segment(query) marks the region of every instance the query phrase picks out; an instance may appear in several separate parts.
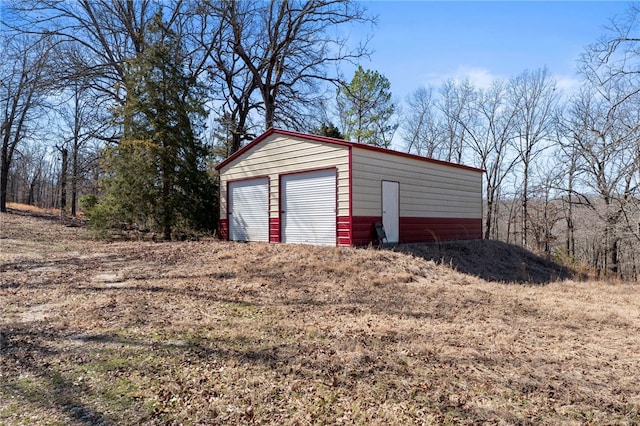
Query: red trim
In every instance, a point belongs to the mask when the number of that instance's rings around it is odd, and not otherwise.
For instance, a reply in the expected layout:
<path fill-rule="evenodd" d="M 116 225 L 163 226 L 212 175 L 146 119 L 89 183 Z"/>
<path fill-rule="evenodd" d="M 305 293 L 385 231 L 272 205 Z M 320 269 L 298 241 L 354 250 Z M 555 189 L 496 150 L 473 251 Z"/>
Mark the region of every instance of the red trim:
<path fill-rule="evenodd" d="M 453 240 L 474 239 L 482 239 L 482 220 L 478 218 L 471 219 L 467 218 L 440 218 L 418 217 L 404 217 L 400 216 L 400 243 L 424 242 Z M 366 245 L 376 242 L 373 227 L 373 223 L 382 221 L 380 216 L 355 216 L 351 218 L 353 226 L 352 225 L 351 235 L 352 245 L 359 246 Z"/>
<path fill-rule="evenodd" d="M 349 232 L 347 245 L 353 245 L 353 178 L 352 155 L 352 147 L 349 147 L 348 154 L 348 220 L 347 218 L 348 228 Z M 340 238 L 338 242 L 340 245 Z"/>
<path fill-rule="evenodd" d="M 432 218 L 410 217 L 400 217 L 400 225 L 401 229 L 400 242 L 404 243 L 438 241 L 455 240 L 478 239 L 482 238 L 482 218 Z"/>
<path fill-rule="evenodd" d="M 218 229 L 219 235 L 221 240 L 228 241 L 229 237 L 228 219 L 219 219 Z"/>
<path fill-rule="evenodd" d="M 482 238 L 482 226 L 481 219 L 431 218 L 407 217 L 400 217 L 401 228 L 400 243 L 423 242 Z M 380 216 L 357 216 L 353 217 L 337 216 L 337 245 L 342 246 L 356 245 L 361 246 L 376 242 L 373 230 L 373 224 L 382 220 Z M 270 218 L 270 242 L 275 243 L 280 242 L 280 218 Z M 219 231 L 221 240 L 228 240 L 229 234 L 228 221 L 220 218 L 219 225 Z"/>
<path fill-rule="evenodd" d="M 278 242 L 283 242 L 283 222 L 282 217 L 284 205 L 283 207 L 282 202 L 283 198 L 282 196 L 283 192 L 282 177 L 280 174 L 278 177 L 278 209 L 277 213 L 278 227 L 277 234 L 278 232 Z"/>
<path fill-rule="evenodd" d="M 337 246 L 348 246 L 352 245 L 351 226 L 351 220 L 350 216 L 337 216 Z"/>
<path fill-rule="evenodd" d="M 230 183 L 228 180 L 226 183 L 226 209 L 224 221 L 225 220 L 227 224 L 227 235 L 226 240 L 231 242 L 230 237 L 230 221 L 229 217 L 230 215 L 229 211 L 230 207 Z M 222 217 L 221 214 L 220 217 Z"/>
<path fill-rule="evenodd" d="M 338 181 L 338 170 L 336 166 L 334 174 L 335 181 L 334 179 L 335 196 L 334 201 L 335 199 L 334 212 L 335 218 L 335 222 L 336 230 L 335 228 L 336 242 L 335 240 L 336 245 L 340 245 L 340 243 L 338 233 L 338 208 L 339 204 Z"/>
<path fill-rule="evenodd" d="M 221 238 L 228 241 L 228 224 L 226 219 L 222 215 L 222 203 L 220 202 L 221 196 L 221 177 L 218 173 L 217 179 L 218 203 L 218 219 L 219 217 L 218 226 L 218 231 Z M 224 229 L 225 235 L 224 233 L 225 237 L 223 238 L 223 224 L 227 227 Z M 228 203 L 226 208 L 228 211 Z M 228 191 L 228 186 L 227 189 Z M 228 192 L 227 195 L 228 197 Z"/>
<path fill-rule="evenodd" d="M 352 216 L 351 219 L 352 223 L 351 236 L 352 245 L 357 246 L 367 245 L 371 243 L 375 242 L 374 230 L 373 225 L 376 222 L 381 222 L 381 216 Z"/>
<path fill-rule="evenodd" d="M 278 129 L 271 128 L 247 145 L 226 159 L 214 168 L 218 171 L 255 146 L 273 134 L 277 134 L 285 136 L 296 137 L 319 142 L 345 146 L 374 151 L 402 157 L 415 159 L 421 161 L 453 167 L 478 172 L 484 172 L 484 170 L 468 166 L 420 156 L 413 154 L 387 149 L 371 145 L 352 142 L 328 137 L 307 134 Z"/>
<path fill-rule="evenodd" d="M 270 243 L 278 243 L 281 241 L 280 238 L 280 217 L 270 217 L 269 220 L 269 239 Z"/>

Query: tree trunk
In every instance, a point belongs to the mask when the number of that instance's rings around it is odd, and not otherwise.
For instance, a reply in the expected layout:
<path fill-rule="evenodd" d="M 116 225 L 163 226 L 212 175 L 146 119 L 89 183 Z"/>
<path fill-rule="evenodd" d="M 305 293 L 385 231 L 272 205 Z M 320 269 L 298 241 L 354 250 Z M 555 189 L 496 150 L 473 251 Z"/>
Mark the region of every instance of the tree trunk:
<path fill-rule="evenodd" d="M 521 233 L 522 231 L 521 240 L 522 246 L 526 248 L 528 241 L 527 242 L 528 219 L 528 161 L 524 161 L 523 182 L 522 204 Z"/>
<path fill-rule="evenodd" d="M 275 100 L 271 94 L 267 92 L 266 94 L 263 94 L 264 105 L 265 111 L 265 131 L 273 127 L 274 123 L 275 111 Z"/>
<path fill-rule="evenodd" d="M 27 204 L 30 205 L 34 205 L 35 203 L 35 190 L 36 180 L 35 176 L 31 182 L 30 182 L 28 194 Z"/>
<path fill-rule="evenodd" d="M 247 137 L 246 126 L 249 110 L 247 105 L 246 108 L 238 113 L 239 115 L 237 122 L 231 122 L 232 130 L 232 144 L 231 149 L 228 155 L 230 155 L 236 152 L 242 148 L 242 143 Z"/>
<path fill-rule="evenodd" d="M 619 239 L 614 233 L 615 231 L 609 227 L 607 230 L 606 250 L 605 259 L 606 263 L 605 270 L 605 275 L 610 278 L 616 278 L 619 274 L 619 268 L 618 249 Z"/>
<path fill-rule="evenodd" d="M 493 203 L 490 199 L 487 202 L 487 214 L 485 222 L 485 228 L 484 239 L 490 239 L 491 235 L 492 217 L 493 207 Z"/>
<path fill-rule="evenodd" d="M 78 82 L 77 79 L 74 83 L 74 119 L 73 132 L 72 161 L 71 192 L 71 216 L 76 217 L 77 195 L 78 165 L 78 152 L 80 148 L 81 113 L 80 110 L 80 90 L 78 86 Z"/>
<path fill-rule="evenodd" d="M 164 163 L 162 172 L 162 218 L 163 238 L 166 242 L 171 240 L 172 222 L 172 217 L 173 213 L 171 203 L 171 198 L 172 176 L 170 176 L 169 162 L 165 158 L 163 162 Z M 162 155 L 168 155 L 165 151 Z M 168 150 L 165 146 L 164 151 Z"/>
<path fill-rule="evenodd" d="M 71 216 L 76 218 L 77 194 L 78 168 L 78 150 L 77 145 L 74 145 L 74 148 L 72 156 L 72 165 L 71 188 Z"/>
<path fill-rule="evenodd" d="M 571 179 L 569 186 L 568 209 L 566 216 L 567 231 L 566 234 L 566 246 L 567 254 L 571 260 L 575 259 L 575 240 L 574 233 L 575 227 L 573 219 L 573 203 L 571 195 L 572 188 Z"/>
<path fill-rule="evenodd" d="M 228 156 L 238 151 L 242 146 L 242 137 L 243 135 L 239 132 L 234 131 L 233 133 L 232 131 L 232 143 L 231 147 L 230 152 L 227 153 Z"/>
<path fill-rule="evenodd" d="M 574 228 L 575 228 L 572 217 L 570 212 L 567 218 L 567 236 L 566 247 L 568 256 L 572 259 L 576 258 L 575 257 L 575 245 Z"/>
<path fill-rule="evenodd" d="M 491 235 L 492 220 L 493 214 L 493 190 L 489 182 L 487 182 L 486 189 L 486 199 L 487 199 L 485 223 L 484 228 L 484 239 L 489 239 Z"/>
<path fill-rule="evenodd" d="M 0 212 L 7 212 L 7 194 L 8 178 L 10 162 L 8 156 L 8 152 L 7 147 L 3 145 L 2 150 L 0 157 Z"/>
<path fill-rule="evenodd" d="M 67 204 L 67 182 L 68 160 L 68 149 L 63 147 L 60 150 L 62 156 L 62 160 L 60 182 L 61 191 L 60 196 L 60 205 L 61 213 L 65 212 Z"/>

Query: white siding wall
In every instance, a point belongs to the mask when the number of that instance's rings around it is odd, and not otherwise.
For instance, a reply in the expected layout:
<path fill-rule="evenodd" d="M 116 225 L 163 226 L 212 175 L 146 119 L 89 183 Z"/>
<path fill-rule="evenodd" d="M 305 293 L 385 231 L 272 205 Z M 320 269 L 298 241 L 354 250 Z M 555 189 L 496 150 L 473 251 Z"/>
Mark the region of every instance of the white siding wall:
<path fill-rule="evenodd" d="M 227 181 L 242 179 L 258 176 L 268 176 L 270 180 L 270 217 L 279 217 L 279 175 L 293 172 L 333 167 L 337 167 L 338 194 L 338 216 L 345 216 L 349 214 L 348 193 L 349 189 L 348 174 L 348 147 L 311 141 L 305 139 L 273 134 L 220 170 L 220 218 L 226 218 L 227 212 Z"/>
<path fill-rule="evenodd" d="M 481 200 L 482 188 L 482 172 L 422 161 L 421 160 L 354 147 L 352 155 L 353 197 L 353 216 L 381 216 L 381 180 L 400 181 L 400 217 L 439 217 L 462 218 L 482 218 Z"/>

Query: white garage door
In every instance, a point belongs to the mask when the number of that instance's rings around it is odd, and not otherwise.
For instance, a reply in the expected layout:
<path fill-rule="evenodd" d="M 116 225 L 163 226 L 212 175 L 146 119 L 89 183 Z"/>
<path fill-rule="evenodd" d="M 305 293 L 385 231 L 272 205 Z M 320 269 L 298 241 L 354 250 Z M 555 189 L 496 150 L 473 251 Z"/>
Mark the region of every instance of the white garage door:
<path fill-rule="evenodd" d="M 268 178 L 255 179 L 233 182 L 229 182 L 229 239 L 235 241 L 269 241 L 268 185 Z"/>
<path fill-rule="evenodd" d="M 281 180 L 281 192 L 282 196 L 281 207 L 282 232 L 281 237 L 282 241 L 288 243 L 305 243 L 323 245 L 336 245 L 336 171 L 332 169 L 283 176 Z"/>

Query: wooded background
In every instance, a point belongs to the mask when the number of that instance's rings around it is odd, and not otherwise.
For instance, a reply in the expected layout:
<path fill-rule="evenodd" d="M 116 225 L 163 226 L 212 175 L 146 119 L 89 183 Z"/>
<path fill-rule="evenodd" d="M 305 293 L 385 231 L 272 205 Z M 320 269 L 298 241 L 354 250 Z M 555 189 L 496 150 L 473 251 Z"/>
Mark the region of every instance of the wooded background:
<path fill-rule="evenodd" d="M 59 209 L 65 214 L 77 216 L 80 197 L 92 222 L 160 232 L 166 240 L 185 230 L 213 231 L 218 220 L 214 166 L 271 126 L 389 146 L 393 140 L 408 152 L 484 168 L 484 237 L 520 245 L 560 262 L 610 277 L 637 280 L 640 273 L 640 53 L 639 8 L 631 3 L 625 15 L 610 21 L 605 34 L 584 49 L 578 65 L 582 85 L 573 93 L 562 93 L 547 68 L 525 70 L 511 78 L 493 81 L 489 88 L 476 87 L 469 81 L 447 81 L 438 87 L 419 87 L 407 98 L 402 109 L 392 100 L 390 82 L 379 72 L 358 67 L 352 78 L 341 75 L 341 67 L 357 65 L 370 54 L 366 41 L 348 40 L 338 28 L 374 22 L 362 3 L 344 0 L 261 2 L 221 1 L 82 0 L 73 2 L 34 0 L 2 2 L 0 61 L 1 144 L 0 210 L 6 211 L 8 201 Z"/>

